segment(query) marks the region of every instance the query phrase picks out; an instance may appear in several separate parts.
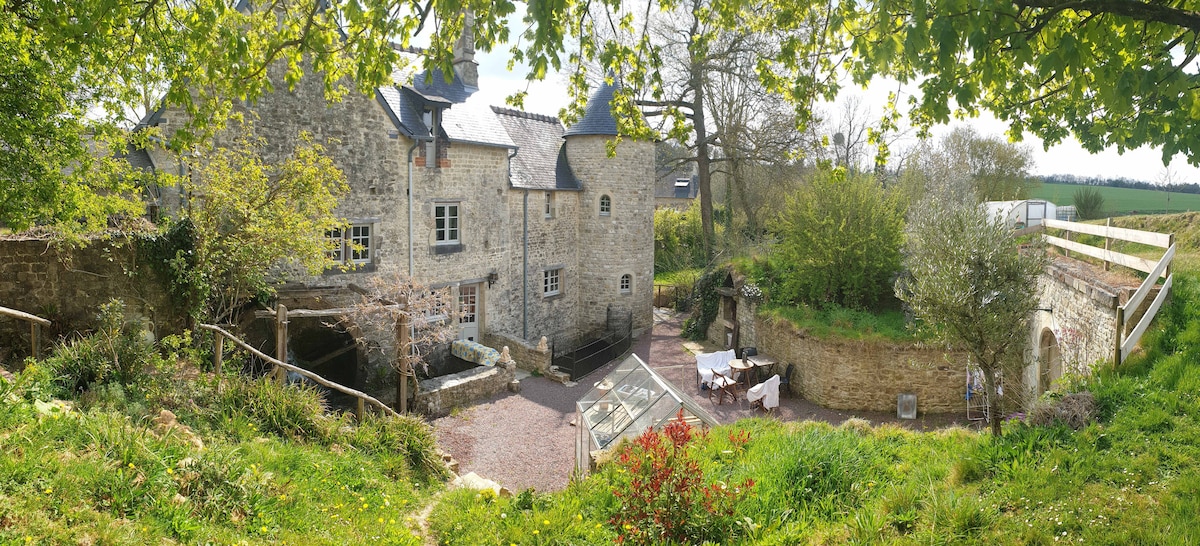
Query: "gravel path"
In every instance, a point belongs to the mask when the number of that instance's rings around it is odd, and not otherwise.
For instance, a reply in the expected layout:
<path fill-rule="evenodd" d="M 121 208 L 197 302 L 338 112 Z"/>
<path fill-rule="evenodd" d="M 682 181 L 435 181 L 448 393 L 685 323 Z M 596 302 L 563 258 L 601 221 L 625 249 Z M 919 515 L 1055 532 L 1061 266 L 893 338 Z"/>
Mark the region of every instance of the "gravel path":
<path fill-rule="evenodd" d="M 473 406 L 432 421 L 440 446 L 458 460 L 460 473 L 475 472 L 516 492 L 528 488 L 544 491 L 560 490 L 566 487 L 575 462 L 575 441 L 578 430 L 571 424 L 575 417 L 575 402 L 597 381 L 603 378 L 617 362 L 613 362 L 585 377 L 576 386 L 568 387 L 541 377 L 528 377 L 522 380 L 520 393 L 500 393 Z M 684 348 L 680 333 L 682 318 L 656 308 L 654 329 L 637 341 L 632 351 L 651 365 L 658 373 L 695 398 L 723 424 L 743 418 L 763 415 L 762 411 L 752 409 L 742 396 L 737 402 L 718 405 L 696 388 L 694 356 Z M 962 413 L 923 415 L 914 421 L 900 421 L 891 413 L 837 411 L 826 409 L 802 399 L 781 397 L 781 406 L 772 413 L 774 418 L 787 421 L 818 420 L 838 424 L 852 417 L 864 418 L 875 424 L 896 423 L 914 429 L 934 429 L 962 423 Z"/>

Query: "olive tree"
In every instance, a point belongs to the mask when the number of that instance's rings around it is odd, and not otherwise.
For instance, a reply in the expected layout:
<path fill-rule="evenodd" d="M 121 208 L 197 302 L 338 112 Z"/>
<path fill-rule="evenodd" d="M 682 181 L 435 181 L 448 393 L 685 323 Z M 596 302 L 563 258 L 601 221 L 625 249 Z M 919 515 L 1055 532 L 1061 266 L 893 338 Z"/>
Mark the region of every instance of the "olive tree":
<path fill-rule="evenodd" d="M 925 213 L 915 215 L 910 224 L 903 262 L 906 270 L 895 286 L 896 295 L 910 306 L 915 317 L 949 345 L 965 350 L 983 373 L 993 434 L 1001 434 L 999 385 L 1000 377 L 1019 378 L 1024 356 L 1030 340 L 1027 321 L 1037 304 L 1036 280 L 1043 268 L 1044 254 L 1037 248 L 1021 251 L 1012 230 L 987 215 L 983 208 L 967 203 L 953 203 L 948 206 L 930 206 L 947 204 L 934 199 L 924 207 Z"/>

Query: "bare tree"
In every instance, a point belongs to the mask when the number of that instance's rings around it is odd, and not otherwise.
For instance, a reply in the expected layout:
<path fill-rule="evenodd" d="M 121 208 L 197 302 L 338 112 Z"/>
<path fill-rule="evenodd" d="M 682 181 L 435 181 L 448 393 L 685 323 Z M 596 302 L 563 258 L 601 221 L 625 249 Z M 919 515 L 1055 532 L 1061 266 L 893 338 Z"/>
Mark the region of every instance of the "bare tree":
<path fill-rule="evenodd" d="M 340 322 L 343 326 L 359 328 L 364 335 L 358 337 L 363 344 L 368 337 L 387 338 L 394 335 L 396 356 L 393 366 L 398 376 L 396 405 L 402 413 L 407 411 L 408 385 L 410 378 L 415 379 L 415 370 L 419 367 L 427 369 L 426 357 L 433 348 L 455 339 L 458 333 L 458 315 L 456 302 L 450 288 L 430 288 L 409 277 L 397 274 L 375 276 L 360 291 L 362 298 Z"/>

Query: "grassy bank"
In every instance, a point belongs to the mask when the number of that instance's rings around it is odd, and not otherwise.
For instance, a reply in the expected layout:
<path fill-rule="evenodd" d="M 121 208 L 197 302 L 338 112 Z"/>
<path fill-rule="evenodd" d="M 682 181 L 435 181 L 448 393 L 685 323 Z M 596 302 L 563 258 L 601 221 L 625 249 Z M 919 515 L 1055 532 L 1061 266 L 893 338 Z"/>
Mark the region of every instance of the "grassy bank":
<path fill-rule="evenodd" d="M 1173 212 L 1200 211 L 1200 195 L 1171 192 L 1168 200 L 1167 192 L 1162 191 L 1100 186 L 1094 186 L 1104 198 L 1104 209 L 1106 213 L 1120 215 L 1143 213 L 1168 211 Z M 1047 200 L 1058 205 L 1072 205 L 1075 192 L 1079 189 L 1092 186 L 1085 186 L 1064 184 L 1042 183 L 1030 193 L 1032 198 Z"/>
<path fill-rule="evenodd" d="M 129 339 L 97 336 L 76 341 L 46 361 L 29 365 L 11 381 L 0 379 L 0 501 L 0 544 L 419 544 L 410 513 L 442 485 L 431 429 L 420 420 L 374 417 L 357 424 L 348 416 L 325 414 L 317 391 L 228 375 L 219 394 L 211 374 L 198 374 L 185 350 L 162 355 Z M 133 361 L 107 371 L 99 362 Z"/>

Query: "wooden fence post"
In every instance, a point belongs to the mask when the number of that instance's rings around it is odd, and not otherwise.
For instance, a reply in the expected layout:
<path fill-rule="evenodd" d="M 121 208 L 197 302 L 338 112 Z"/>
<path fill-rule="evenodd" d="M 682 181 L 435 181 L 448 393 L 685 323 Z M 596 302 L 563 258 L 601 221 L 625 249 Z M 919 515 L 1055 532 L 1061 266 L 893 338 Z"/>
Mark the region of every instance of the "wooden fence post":
<path fill-rule="evenodd" d="M 358 422 L 360 423 L 363 421 L 365 412 L 365 400 L 361 398 L 357 398 L 356 417 Z"/>
<path fill-rule="evenodd" d="M 287 315 L 288 311 L 285 305 L 278 303 L 276 311 L 276 359 L 282 362 L 287 362 L 287 323 L 288 325 Z M 275 366 L 273 372 L 276 381 L 282 384 L 285 380 L 286 374 L 285 370 L 279 366 Z"/>
<path fill-rule="evenodd" d="M 401 311 L 396 323 L 397 352 L 398 364 L 397 406 L 401 414 L 407 413 L 408 377 L 411 369 L 410 348 L 410 325 L 407 314 L 407 309 Z M 402 301 L 401 305 L 406 305 L 408 301 Z"/>
<path fill-rule="evenodd" d="M 1106 234 L 1104 241 L 1104 248 L 1107 252 L 1110 250 L 1111 240 Z M 1105 259 L 1103 266 L 1103 271 L 1109 271 L 1112 263 Z M 1111 227 L 1111 217 L 1106 219 L 1106 227 Z"/>
<path fill-rule="evenodd" d="M 1122 362 L 1122 343 L 1124 335 L 1124 319 L 1125 309 L 1119 306 L 1117 309 L 1116 321 L 1115 344 L 1115 351 L 1114 360 L 1115 366 L 1120 366 Z"/>
<path fill-rule="evenodd" d="M 220 333 L 215 333 L 214 366 L 214 372 L 217 377 L 217 384 L 216 388 L 218 394 L 222 391 L 223 376 L 223 350 L 224 338 Z"/>
<path fill-rule="evenodd" d="M 31 352 L 34 359 L 40 359 L 41 331 L 41 325 L 36 322 L 31 322 Z"/>

